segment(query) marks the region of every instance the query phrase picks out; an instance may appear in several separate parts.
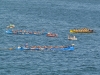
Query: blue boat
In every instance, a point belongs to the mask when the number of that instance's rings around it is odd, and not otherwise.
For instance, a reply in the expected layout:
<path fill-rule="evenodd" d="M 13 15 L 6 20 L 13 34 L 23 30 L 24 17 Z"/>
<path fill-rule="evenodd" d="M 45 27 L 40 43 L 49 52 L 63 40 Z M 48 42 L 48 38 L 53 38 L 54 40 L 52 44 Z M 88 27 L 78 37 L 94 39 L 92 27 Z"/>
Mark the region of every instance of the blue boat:
<path fill-rule="evenodd" d="M 74 50 L 74 46 L 72 45 L 68 46 L 62 47 L 40 47 L 42 46 L 38 47 L 31 47 L 19 46 L 15 49 L 18 50 L 68 50 L 73 51 Z"/>
<path fill-rule="evenodd" d="M 16 27 L 15 26 L 14 24 L 9 24 L 11 25 L 7 26 L 7 29 L 5 33 L 9 34 L 22 35 L 44 35 L 48 34 L 43 31 L 45 30 L 38 31 L 33 31 L 35 32 L 31 31 L 21 30 L 23 29 L 19 30 L 12 29 Z"/>
<path fill-rule="evenodd" d="M 11 30 L 6 30 L 6 33 L 9 34 L 13 34 L 13 31 Z"/>
<path fill-rule="evenodd" d="M 46 35 L 47 33 L 40 31 L 35 32 L 31 31 L 27 31 L 17 30 L 8 29 L 10 30 L 6 30 L 6 33 L 9 34 L 22 35 Z"/>
<path fill-rule="evenodd" d="M 57 35 L 58 34 L 47 32 L 45 32 L 44 29 L 40 31 L 30 31 L 22 30 L 18 30 L 12 29 L 16 27 L 15 26 L 14 24 L 9 24 L 11 25 L 7 26 L 7 29 L 5 33 L 9 34 L 22 35 L 45 35 L 49 37 L 56 37 Z"/>

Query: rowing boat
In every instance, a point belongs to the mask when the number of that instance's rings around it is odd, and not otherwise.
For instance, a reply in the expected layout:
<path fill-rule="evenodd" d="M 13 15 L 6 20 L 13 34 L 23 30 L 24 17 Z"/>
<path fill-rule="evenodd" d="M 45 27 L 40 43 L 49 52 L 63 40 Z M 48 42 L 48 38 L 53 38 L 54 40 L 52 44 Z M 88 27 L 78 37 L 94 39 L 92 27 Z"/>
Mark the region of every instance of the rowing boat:
<path fill-rule="evenodd" d="M 36 32 L 31 31 L 27 31 L 17 30 L 12 30 L 10 29 L 5 31 L 7 32 L 5 33 L 9 34 L 22 35 L 42 35 L 40 34 L 44 35 L 48 34 L 47 33 L 39 31 L 34 31 Z"/>
<path fill-rule="evenodd" d="M 70 33 L 93 33 L 93 30 L 91 29 L 86 28 L 83 28 L 79 29 L 72 29 L 71 28 Z"/>
<path fill-rule="evenodd" d="M 6 33 L 9 34 L 24 35 L 37 35 L 46 34 L 44 35 L 48 34 L 43 31 L 45 30 L 37 31 L 30 31 L 22 30 L 18 30 L 12 29 L 16 27 L 15 26 L 14 24 L 11 24 L 8 26 L 7 27 Z"/>
<path fill-rule="evenodd" d="M 12 24 L 11 23 L 8 27 L 7 25 L 7 29 L 5 33 L 9 34 L 22 35 L 45 35 L 49 37 L 56 37 L 58 35 L 54 33 L 44 32 L 44 29 L 40 31 L 32 31 L 22 30 L 18 30 L 12 29 L 16 26 Z"/>
<path fill-rule="evenodd" d="M 48 32 L 46 36 L 51 37 L 57 37 L 57 34 L 49 32 L 49 34 Z"/>
<path fill-rule="evenodd" d="M 68 35 L 68 40 L 76 40 L 78 39 L 74 36 L 72 36 Z"/>
<path fill-rule="evenodd" d="M 39 47 L 36 46 L 32 47 L 34 46 L 31 47 L 19 46 L 15 49 L 18 50 L 74 50 L 74 46 L 72 45 L 68 46 L 60 47 L 62 46 L 58 47 L 57 46 L 55 47 L 50 47 L 44 46 L 46 47 L 41 47 L 37 46 Z"/>

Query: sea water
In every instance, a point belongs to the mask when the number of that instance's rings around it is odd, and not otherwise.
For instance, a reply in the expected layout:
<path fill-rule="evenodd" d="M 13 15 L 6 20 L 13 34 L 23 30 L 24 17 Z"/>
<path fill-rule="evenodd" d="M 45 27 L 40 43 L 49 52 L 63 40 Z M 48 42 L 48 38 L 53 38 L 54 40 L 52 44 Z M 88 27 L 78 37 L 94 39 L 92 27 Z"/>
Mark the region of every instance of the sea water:
<path fill-rule="evenodd" d="M 86 0 L 0 0 L 0 33 L 1 31 L 0 38 L 0 75 L 99 75 L 100 73 L 100 41 L 99 43 L 100 35 L 100 1 L 98 0 L 97 1 L 93 0 L 90 1 Z M 31 47 L 32 45 L 41 46 L 49 46 L 47 45 L 56 46 L 74 44 L 75 44 L 75 50 L 73 51 L 49 51 L 51 50 L 34 51 L 30 50 L 26 51 L 21 51 L 15 50 L 17 46 L 22 45 L 26 44 L 24 43 L 28 43 Z M 4 33 L 7 29 L 6 27 L 11 24 L 14 24 L 16 30 L 38 31 L 44 30 L 46 32 L 50 32 L 57 33 L 59 37 L 48 37 L 45 35 L 38 36 L 32 35 L 33 36 L 19 35 L 11 35 Z M 70 29 L 74 29 L 75 28 L 86 28 L 93 29 L 95 33 L 80 33 L 74 34 L 69 32 Z M 76 36 L 78 40 L 74 41 L 68 40 L 67 38 L 69 34 L 74 35 Z M 13 48 L 10 51 L 9 48 Z"/>

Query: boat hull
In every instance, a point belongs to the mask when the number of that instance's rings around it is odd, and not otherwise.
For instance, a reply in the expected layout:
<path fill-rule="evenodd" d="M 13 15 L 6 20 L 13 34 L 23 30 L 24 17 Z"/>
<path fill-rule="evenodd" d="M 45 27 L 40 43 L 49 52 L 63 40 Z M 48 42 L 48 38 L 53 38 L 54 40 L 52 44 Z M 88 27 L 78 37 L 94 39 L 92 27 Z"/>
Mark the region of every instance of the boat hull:
<path fill-rule="evenodd" d="M 68 40 L 77 40 L 77 38 L 68 38 Z"/>
<path fill-rule="evenodd" d="M 70 30 L 70 33 L 93 33 L 93 31 L 78 31 Z"/>
<path fill-rule="evenodd" d="M 78 39 L 74 36 L 69 36 L 68 34 L 68 40 L 76 40 Z"/>
<path fill-rule="evenodd" d="M 19 47 L 15 49 L 17 50 L 74 50 L 74 47 L 72 46 L 68 46 L 70 47 L 58 48 L 31 48 Z"/>
<path fill-rule="evenodd" d="M 82 29 L 72 29 L 71 28 L 70 33 L 93 33 L 93 30 L 88 29 L 84 28 Z"/>
<path fill-rule="evenodd" d="M 11 30 L 7 30 L 6 33 L 9 34 L 22 35 L 46 35 L 48 33 L 36 33 L 24 32 L 15 32 L 14 30 L 14 32 Z"/>

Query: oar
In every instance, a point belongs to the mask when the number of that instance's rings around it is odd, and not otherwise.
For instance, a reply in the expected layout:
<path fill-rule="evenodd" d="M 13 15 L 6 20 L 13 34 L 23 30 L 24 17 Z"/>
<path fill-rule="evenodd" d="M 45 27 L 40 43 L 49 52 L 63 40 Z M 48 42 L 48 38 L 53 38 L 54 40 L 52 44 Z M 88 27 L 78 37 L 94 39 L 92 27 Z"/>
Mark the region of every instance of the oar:
<path fill-rule="evenodd" d="M 11 47 L 7 49 L 11 50 L 15 50 L 17 48 L 15 47 Z"/>
<path fill-rule="evenodd" d="M 17 48 L 13 47 L 9 47 L 11 48 L 0 48 L 0 50 L 15 50 Z"/>
<path fill-rule="evenodd" d="M 9 50 L 14 50 L 16 48 L 9 48 Z"/>

